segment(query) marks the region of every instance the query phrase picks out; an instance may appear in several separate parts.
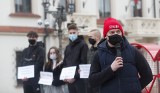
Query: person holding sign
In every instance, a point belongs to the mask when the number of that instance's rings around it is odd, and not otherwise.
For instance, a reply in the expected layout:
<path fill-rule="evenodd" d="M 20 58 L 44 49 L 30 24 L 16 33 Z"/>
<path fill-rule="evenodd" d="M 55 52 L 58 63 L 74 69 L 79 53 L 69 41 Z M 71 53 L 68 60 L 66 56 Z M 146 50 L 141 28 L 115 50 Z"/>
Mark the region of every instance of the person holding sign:
<path fill-rule="evenodd" d="M 20 65 L 21 63 L 20 67 L 24 67 L 23 70 L 24 71 L 25 71 L 24 68 L 31 67 L 34 69 L 30 72 L 34 73 L 34 77 L 30 78 L 25 77 L 25 76 L 22 78 L 23 84 L 24 93 L 40 93 L 40 87 L 38 83 L 40 74 L 40 71 L 43 71 L 43 66 L 44 64 L 45 54 L 44 50 L 41 45 L 40 47 L 37 42 L 38 36 L 38 34 L 36 32 L 32 31 L 31 31 L 27 34 L 29 45 L 29 46 L 23 50 L 22 55 L 22 59 Z M 27 69 L 26 70 L 27 72 Z"/>
<path fill-rule="evenodd" d="M 83 79 L 80 79 L 79 73 L 78 72 L 79 68 L 79 64 L 86 64 L 87 62 L 87 55 L 88 47 L 85 41 L 84 40 L 83 36 L 79 36 L 78 33 L 78 28 L 75 23 L 70 23 L 72 24 L 68 24 L 68 29 L 69 39 L 69 43 L 66 47 L 64 54 L 64 67 L 68 67 L 75 66 L 77 67 L 76 70 L 74 78 L 68 79 L 64 79 L 64 81 L 68 83 L 69 93 L 85 93 L 86 89 L 85 84 Z"/>
<path fill-rule="evenodd" d="M 51 86 L 47 85 L 45 85 L 43 86 L 44 90 L 44 93 L 68 93 L 68 88 L 64 81 L 63 80 L 59 80 L 60 75 L 63 65 L 62 59 L 61 55 L 59 51 L 56 47 L 51 47 L 49 50 L 47 57 L 48 57 L 48 61 L 45 65 L 45 67 L 44 71 L 47 72 L 52 72 L 53 74 L 53 81 Z"/>

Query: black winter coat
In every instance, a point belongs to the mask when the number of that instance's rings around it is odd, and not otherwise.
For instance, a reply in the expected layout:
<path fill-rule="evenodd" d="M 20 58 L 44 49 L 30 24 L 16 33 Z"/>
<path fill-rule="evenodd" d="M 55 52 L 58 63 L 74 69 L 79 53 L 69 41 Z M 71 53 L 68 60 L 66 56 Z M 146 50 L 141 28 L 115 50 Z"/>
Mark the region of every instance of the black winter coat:
<path fill-rule="evenodd" d="M 70 42 L 66 47 L 64 54 L 64 59 L 63 64 L 64 62 L 64 67 L 77 66 L 77 69 L 79 68 L 79 64 L 86 64 L 87 62 L 87 55 L 88 47 L 82 36 L 78 36 L 78 37 L 75 41 L 71 42 L 70 40 Z M 77 70 L 76 72 L 75 78 L 79 78 L 79 75 Z"/>
<path fill-rule="evenodd" d="M 34 72 L 35 70 L 34 75 L 35 73 L 34 77 L 35 76 L 34 78 L 30 78 L 26 81 L 24 81 L 24 84 L 35 85 L 33 84 L 38 84 L 39 79 L 40 75 L 40 71 L 43 71 L 44 60 L 45 58 L 45 53 L 43 48 L 37 44 L 34 46 L 30 46 L 24 49 L 22 54 L 22 58 L 21 61 L 20 66 L 23 66 L 34 65 Z"/>

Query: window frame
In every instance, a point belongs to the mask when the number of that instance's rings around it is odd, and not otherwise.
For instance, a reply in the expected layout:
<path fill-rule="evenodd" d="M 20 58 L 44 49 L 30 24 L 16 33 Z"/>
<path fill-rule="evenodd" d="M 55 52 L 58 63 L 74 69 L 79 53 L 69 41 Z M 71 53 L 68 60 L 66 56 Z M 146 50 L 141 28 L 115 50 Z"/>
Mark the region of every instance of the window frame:
<path fill-rule="evenodd" d="M 100 5 L 98 8 L 99 14 L 100 19 L 101 18 L 106 18 L 111 16 L 111 0 L 108 0 L 109 4 L 104 4 L 107 3 L 106 0 L 101 0 L 101 1 L 99 0 L 98 4 L 100 4 L 102 1 L 103 4 L 102 8 L 103 7 L 104 8 L 100 9 Z M 107 7 L 105 6 L 109 5 L 110 8 L 109 9 L 108 8 L 109 12 L 105 11 L 107 10 Z M 101 10 L 102 10 L 102 14 L 100 14 L 100 10 Z M 107 15 L 107 13 L 108 13 L 108 14 Z M 102 16 L 101 17 L 101 15 L 102 15 Z"/>
<path fill-rule="evenodd" d="M 24 4 L 24 0 L 20 0 L 22 4 L 21 6 L 17 4 L 20 3 L 20 2 L 17 2 L 17 0 L 14 0 L 15 13 L 32 13 L 32 0 L 30 0 L 30 4 L 29 7 L 30 9 L 27 10 L 26 12 L 25 9 L 27 9 L 27 8 L 23 8 L 28 6 L 27 3 L 26 4 Z M 29 0 L 26 0 L 26 2 L 29 1 Z M 19 8 L 21 7 L 22 9 Z M 17 8 L 17 7 L 19 7 Z M 19 1 L 19 0 L 18 1 Z M 25 6 L 24 6 L 25 5 Z M 19 11 L 18 11 L 19 10 Z"/>
<path fill-rule="evenodd" d="M 17 76 L 18 76 L 18 68 L 21 63 L 20 64 L 21 60 L 23 51 L 17 50 L 19 51 L 15 51 L 16 58 L 15 56 L 16 63 L 16 83 L 17 87 L 20 86 L 24 85 L 23 84 L 23 82 L 20 78 L 19 80 Z"/>
<path fill-rule="evenodd" d="M 132 11 L 132 16 L 135 17 L 143 17 L 142 12 L 142 0 L 135 0 L 131 0 L 131 6 L 132 10 L 131 13 Z M 137 8 L 138 6 L 139 1 L 140 1 L 140 8 L 139 9 Z"/>
<path fill-rule="evenodd" d="M 10 17 L 19 17 L 23 18 L 21 17 L 26 18 L 40 18 L 42 17 L 38 14 L 33 14 L 33 8 L 32 10 L 33 4 L 32 6 L 33 0 L 30 0 L 30 12 L 16 12 L 16 0 L 14 0 L 13 4 L 14 2 L 14 12 L 9 14 Z"/>

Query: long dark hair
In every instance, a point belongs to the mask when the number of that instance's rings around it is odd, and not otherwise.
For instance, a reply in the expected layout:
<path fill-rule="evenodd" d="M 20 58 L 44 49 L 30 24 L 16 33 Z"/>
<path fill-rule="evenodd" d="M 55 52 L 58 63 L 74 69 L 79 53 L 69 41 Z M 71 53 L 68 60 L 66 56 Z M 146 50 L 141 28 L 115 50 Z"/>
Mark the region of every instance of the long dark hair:
<path fill-rule="evenodd" d="M 56 47 L 51 47 L 49 50 L 47 55 L 48 61 L 46 64 L 46 67 L 49 68 L 51 67 L 52 68 L 53 63 L 51 58 L 50 60 L 50 53 L 51 49 L 54 49 L 56 54 L 56 58 L 57 56 L 56 60 L 56 64 L 58 64 L 62 59 L 62 57 L 60 53 L 58 48 Z"/>

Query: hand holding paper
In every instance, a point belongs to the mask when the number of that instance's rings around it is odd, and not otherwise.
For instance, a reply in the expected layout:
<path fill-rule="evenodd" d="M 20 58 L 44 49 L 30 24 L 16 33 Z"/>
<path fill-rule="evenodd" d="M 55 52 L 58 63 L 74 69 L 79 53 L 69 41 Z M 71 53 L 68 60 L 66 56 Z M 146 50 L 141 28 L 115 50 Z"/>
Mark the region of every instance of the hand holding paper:
<path fill-rule="evenodd" d="M 67 67 L 62 69 L 60 77 L 60 80 L 71 79 L 73 79 L 75 75 L 76 67 L 77 66 L 73 66 L 71 67 Z"/>
<path fill-rule="evenodd" d="M 80 72 L 80 78 L 88 78 L 89 77 L 90 69 L 91 64 L 81 64 L 80 66 L 79 64 Z"/>
<path fill-rule="evenodd" d="M 53 73 L 51 72 L 40 72 L 40 79 L 38 83 L 41 84 L 48 85 L 52 85 L 53 77 Z"/>
<path fill-rule="evenodd" d="M 34 65 L 30 65 L 28 66 L 18 67 L 18 79 L 30 78 L 34 78 Z"/>

